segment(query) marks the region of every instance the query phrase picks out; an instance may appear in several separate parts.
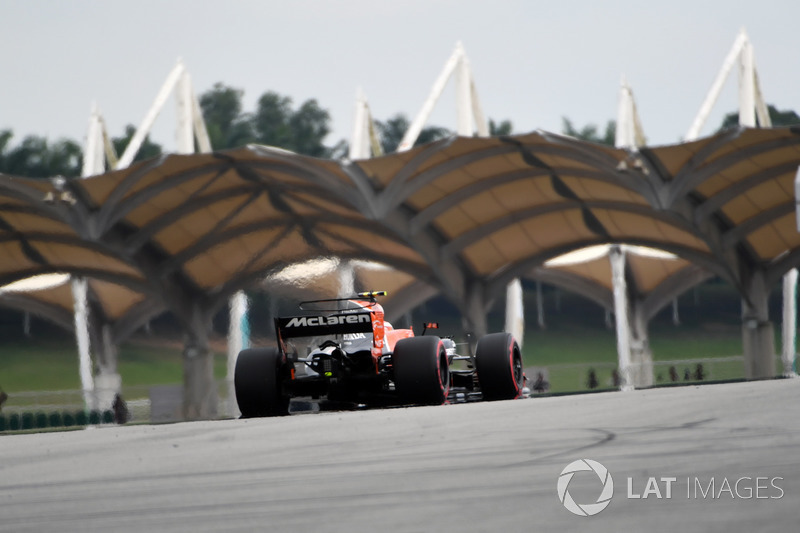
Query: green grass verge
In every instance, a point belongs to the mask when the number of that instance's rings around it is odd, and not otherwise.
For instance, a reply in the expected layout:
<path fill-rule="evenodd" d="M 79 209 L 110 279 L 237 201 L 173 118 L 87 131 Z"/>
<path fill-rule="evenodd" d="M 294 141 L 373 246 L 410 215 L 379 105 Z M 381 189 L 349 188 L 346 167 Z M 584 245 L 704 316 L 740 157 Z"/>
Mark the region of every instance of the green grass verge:
<path fill-rule="evenodd" d="M 582 390 L 586 388 L 589 366 L 595 368 L 600 386 L 611 385 L 611 373 L 617 362 L 615 330 L 581 324 L 570 325 L 556 323 L 544 330 L 529 329 L 525 338 L 523 353 L 525 367 L 544 366 L 550 369 L 552 391 Z M 73 340 L 65 336 L 61 339 L 35 339 L 5 343 L 0 361 L 0 384 L 8 393 L 32 391 L 78 390 L 80 386 L 77 351 Z M 656 362 L 677 360 L 722 357 L 741 354 L 741 334 L 736 326 L 713 329 L 685 326 L 657 325 L 652 328 L 650 342 Z M 180 348 L 129 343 L 120 348 L 119 369 L 125 387 L 177 384 L 183 381 L 183 369 Z M 714 379 L 738 378 L 741 373 L 741 364 L 734 363 L 715 369 Z M 226 356 L 222 353 L 215 353 L 215 376 L 220 379 L 226 376 Z M 667 370 L 657 368 L 656 374 L 661 373 L 662 383 L 668 380 Z M 685 368 L 678 368 L 682 380 Z"/>
<path fill-rule="evenodd" d="M 617 348 L 615 331 L 610 329 L 591 327 L 581 325 L 571 326 L 557 325 L 544 330 L 527 330 L 524 342 L 524 357 L 526 366 L 544 366 L 566 364 L 605 363 L 617 363 Z M 709 332 L 702 329 L 680 326 L 662 327 L 655 328 L 650 333 L 650 345 L 656 361 L 705 358 L 738 355 L 742 354 L 741 341 L 741 334 L 737 328 L 726 328 L 722 331 Z"/>
<path fill-rule="evenodd" d="M 524 365 L 528 367 L 547 367 L 552 392 L 580 391 L 588 389 L 589 368 L 594 369 L 599 388 L 613 387 L 612 373 L 617 364 L 617 348 L 615 331 L 611 329 L 592 327 L 580 324 L 566 325 L 562 323 L 553 325 L 544 330 L 530 329 L 526 332 L 523 349 Z M 669 366 L 675 366 L 680 381 L 685 381 L 685 372 L 689 371 L 690 381 L 694 379 L 696 366 L 692 364 L 659 365 L 659 362 L 721 358 L 742 355 L 741 331 L 736 326 L 697 327 L 657 324 L 651 328 L 649 340 L 656 366 L 654 372 L 657 384 L 670 382 Z M 723 361 L 704 364 L 705 379 L 737 379 L 743 377 L 743 368 L 740 362 Z"/>
<path fill-rule="evenodd" d="M 0 386 L 8 393 L 32 391 L 80 390 L 80 380 L 78 372 L 78 353 L 73 339 L 65 336 L 58 339 L 34 339 L 4 343 L 0 360 Z M 183 369 L 181 349 L 156 345 L 126 344 L 120 348 L 118 366 L 125 387 L 174 384 L 183 382 Z M 215 353 L 214 368 L 215 377 L 224 379 L 227 369 L 226 354 Z"/>

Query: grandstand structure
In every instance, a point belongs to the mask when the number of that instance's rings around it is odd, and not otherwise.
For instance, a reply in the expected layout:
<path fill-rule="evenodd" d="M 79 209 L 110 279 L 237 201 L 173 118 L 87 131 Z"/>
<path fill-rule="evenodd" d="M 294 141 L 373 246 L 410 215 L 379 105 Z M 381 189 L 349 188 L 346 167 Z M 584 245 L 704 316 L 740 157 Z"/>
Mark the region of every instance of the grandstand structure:
<path fill-rule="evenodd" d="M 752 380 L 776 376 L 773 327 L 767 304 L 769 290 L 800 263 L 800 240 L 795 213 L 795 182 L 800 164 L 800 129 L 743 126 L 673 145 L 647 147 L 636 140 L 642 137 L 630 90 L 624 82 L 619 118 L 628 113 L 614 148 L 542 131 L 499 137 L 461 135 L 380 157 L 338 161 L 317 159 L 261 145 L 199 154 L 169 154 L 76 180 L 0 177 L 0 287 L 37 275 L 64 274 L 86 280 L 87 302 L 96 321 L 92 346 L 112 346 L 160 312 L 172 312 L 184 330 L 184 413 L 187 420 L 214 417 L 217 403 L 208 335 L 212 316 L 243 291 L 292 266 L 315 258 L 378 262 L 402 272 L 402 288 L 387 307 L 407 311 L 435 294 L 443 294 L 462 311 L 466 329 L 478 336 L 487 333 L 486 312 L 521 277 L 531 277 L 581 292 L 616 309 L 617 322 L 634 324 L 620 333 L 620 365 L 626 386 L 648 386 L 647 319 L 685 290 L 710 276 L 718 276 L 740 291 L 743 308 L 742 332 L 746 376 Z M 551 260 L 589 246 L 609 246 L 608 280 Z M 663 250 L 672 256 L 637 260 L 631 246 Z M 41 313 L 44 307 L 24 303 L 20 295 L 13 300 L 20 307 Z M 464 70 L 463 48 L 453 67 Z M 752 57 L 745 43 L 736 57 Z M 754 84 L 755 68 L 742 70 Z"/>

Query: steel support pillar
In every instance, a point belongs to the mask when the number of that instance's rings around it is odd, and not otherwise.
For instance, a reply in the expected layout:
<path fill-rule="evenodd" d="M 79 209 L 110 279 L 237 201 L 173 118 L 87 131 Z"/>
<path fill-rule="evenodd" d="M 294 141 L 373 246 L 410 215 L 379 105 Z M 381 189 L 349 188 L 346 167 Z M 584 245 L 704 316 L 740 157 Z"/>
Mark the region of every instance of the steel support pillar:
<path fill-rule="evenodd" d="M 208 336 L 210 329 L 210 319 L 197 304 L 192 304 L 190 322 L 186 328 L 186 337 L 183 350 L 183 368 L 184 372 L 183 381 L 183 412 L 185 420 L 204 420 L 216 418 L 217 412 L 218 393 L 214 376 L 214 363 L 213 354 L 210 348 Z"/>
<path fill-rule="evenodd" d="M 87 298 L 88 282 L 86 278 L 72 277 L 71 285 L 74 307 L 74 324 L 79 356 L 79 373 L 85 409 L 91 410 L 96 408 L 94 385 L 94 381 L 92 373 L 92 364 L 90 352 L 90 338 L 89 334 Z"/>
<path fill-rule="evenodd" d="M 633 384 L 635 388 L 641 388 L 652 387 L 654 383 L 653 358 L 652 351 L 649 344 L 648 323 L 644 307 L 639 299 L 635 298 L 629 299 L 631 320 L 630 321 L 630 330 L 631 338 L 630 342 L 631 354 L 632 374 Z"/>
<path fill-rule="evenodd" d="M 612 246 L 609 251 L 609 259 L 611 264 L 613 288 L 615 318 L 617 341 L 618 362 L 620 381 L 620 389 L 624 391 L 634 389 L 631 365 L 631 356 L 630 333 L 628 314 L 628 307 L 627 286 L 625 276 L 625 252 L 618 246 Z"/>
<path fill-rule="evenodd" d="M 765 274 L 761 271 L 756 271 L 749 274 L 744 282 L 745 297 L 742 301 L 742 340 L 745 369 L 745 378 L 750 379 L 761 379 L 774 377 L 776 373 L 774 335 L 774 327 L 769 318 L 768 300 L 769 292 L 765 282 Z"/>
<path fill-rule="evenodd" d="M 487 314 L 487 308 L 484 295 L 483 287 L 476 283 L 474 286 L 469 288 L 466 295 L 466 301 L 463 305 L 462 319 L 464 329 L 472 338 L 473 342 L 477 342 L 478 339 L 488 333 Z"/>

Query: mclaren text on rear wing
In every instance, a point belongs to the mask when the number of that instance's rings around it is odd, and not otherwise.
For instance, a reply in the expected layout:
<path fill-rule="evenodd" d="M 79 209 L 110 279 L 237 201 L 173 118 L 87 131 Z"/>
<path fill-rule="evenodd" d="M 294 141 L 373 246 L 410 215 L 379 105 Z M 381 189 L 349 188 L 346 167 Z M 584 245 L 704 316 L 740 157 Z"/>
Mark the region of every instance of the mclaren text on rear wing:
<path fill-rule="evenodd" d="M 355 313 L 331 315 L 318 315 L 275 318 L 276 326 L 281 338 L 311 337 L 316 336 L 334 335 L 358 333 L 372 333 L 372 318 L 370 312 Z"/>

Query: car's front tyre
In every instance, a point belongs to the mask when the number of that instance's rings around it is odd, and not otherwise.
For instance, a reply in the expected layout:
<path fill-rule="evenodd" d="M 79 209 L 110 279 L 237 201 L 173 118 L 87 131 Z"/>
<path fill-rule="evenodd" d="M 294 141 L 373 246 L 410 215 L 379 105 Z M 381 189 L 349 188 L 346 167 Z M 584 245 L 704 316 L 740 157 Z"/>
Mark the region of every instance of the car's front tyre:
<path fill-rule="evenodd" d="M 517 398 L 521 396 L 524 385 L 524 375 L 521 352 L 518 344 L 510 333 L 501 332 L 486 335 L 479 340 L 476 349 L 475 360 L 477 375 L 484 400 L 501 400 Z"/>

